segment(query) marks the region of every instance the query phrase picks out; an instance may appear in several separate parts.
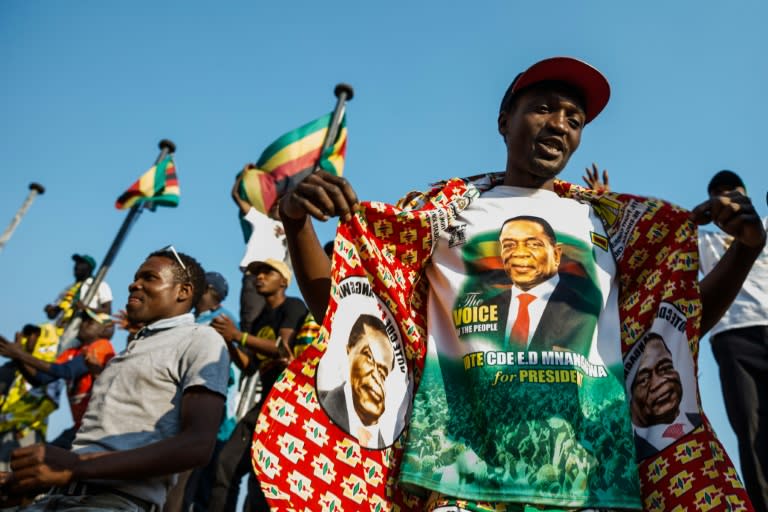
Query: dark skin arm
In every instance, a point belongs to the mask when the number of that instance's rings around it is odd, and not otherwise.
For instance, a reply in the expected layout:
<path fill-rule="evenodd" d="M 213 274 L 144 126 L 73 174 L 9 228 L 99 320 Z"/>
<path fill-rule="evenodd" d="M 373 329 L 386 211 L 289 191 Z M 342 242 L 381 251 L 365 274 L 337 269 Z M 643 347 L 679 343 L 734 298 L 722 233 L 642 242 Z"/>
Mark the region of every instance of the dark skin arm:
<path fill-rule="evenodd" d="M 738 191 L 731 191 L 713 197 L 697 206 L 691 213 L 691 221 L 701 225 L 713 222 L 726 233 L 734 236 L 734 241 L 713 270 L 700 281 L 702 308 L 701 334 L 708 332 L 722 317 L 735 299 L 755 261 L 765 245 L 766 235 L 760 218 L 757 214 L 749 198 Z M 593 163 L 591 171 L 588 167 L 583 178 L 588 186 L 597 191 L 610 191 L 607 171 L 603 170 L 603 176 L 601 181 L 598 166 Z"/>
<path fill-rule="evenodd" d="M 33 356 L 25 350 L 18 341 L 12 343 L 0 335 L 0 355 L 18 361 L 24 365 L 24 373 L 32 376 L 36 375 L 37 371 L 49 372 L 51 363 L 38 359 Z"/>
<path fill-rule="evenodd" d="M 221 315 L 213 319 L 211 326 L 226 340 L 232 359 L 239 368 L 244 369 L 248 367 L 250 363 L 250 356 L 242 349 L 240 344 L 243 333 L 235 326 L 234 322 L 225 315 Z M 288 328 L 281 328 L 279 332 L 280 343 L 250 334 L 247 335 L 246 343 L 246 347 L 251 350 L 270 357 L 279 357 L 291 359 L 290 343 L 291 343 L 295 334 L 294 329 Z"/>
<path fill-rule="evenodd" d="M 13 344 L 0 335 L 0 355 L 16 360 L 19 363 L 18 368 L 26 379 L 31 382 L 35 379 L 38 370 L 46 371 L 38 365 L 42 362 L 48 370 L 50 364 L 35 358 L 31 355 L 35 348 L 38 338 L 36 334 L 28 338 L 26 349 L 22 344 L 22 338 L 23 336 L 21 332 L 16 332 L 14 338 Z"/>
<path fill-rule="evenodd" d="M 239 189 L 243 178 L 243 174 L 246 170 L 256 168 L 254 164 L 250 163 L 245 165 L 241 173 L 237 174 L 236 180 L 231 192 L 231 196 L 236 205 L 243 215 L 247 214 L 251 207 L 249 203 L 241 198 L 240 199 L 239 193 Z"/>
<path fill-rule="evenodd" d="M 307 177 L 289 194 L 283 197 L 280 203 L 280 215 L 285 230 L 287 243 L 294 271 L 301 293 L 314 317 L 320 321 L 324 317 L 330 294 L 330 261 L 325 253 L 312 224 L 311 217 L 321 221 L 326 221 L 333 217 L 339 217 L 345 221 L 350 220 L 358 203 L 357 195 L 346 179 L 332 175 L 322 170 Z"/>
<path fill-rule="evenodd" d="M 691 220 L 700 225 L 713 222 L 724 232 L 734 237 L 734 241 L 714 268 L 700 282 L 702 306 L 701 334 L 708 332 L 722 317 L 730 306 L 741 288 L 753 264 L 760 254 L 766 242 L 766 232 L 761 220 L 748 197 L 737 191 L 731 191 L 718 196 L 714 196 L 694 208 L 691 213 Z"/>
<path fill-rule="evenodd" d="M 185 392 L 182 399 L 180 432 L 173 437 L 139 448 L 115 452 L 103 452 L 79 455 L 53 446 L 40 444 L 15 450 L 12 455 L 11 466 L 13 473 L 0 473 L 0 484 L 10 485 L 11 491 L 17 492 L 65 485 L 76 480 L 103 479 L 132 480 L 178 473 L 207 463 L 212 453 L 224 405 L 225 397 L 201 387 L 192 387 Z"/>
<path fill-rule="evenodd" d="M 97 377 L 103 372 L 104 366 L 99 359 L 97 355 L 91 352 L 85 351 L 84 356 L 89 373 L 95 377 Z"/>

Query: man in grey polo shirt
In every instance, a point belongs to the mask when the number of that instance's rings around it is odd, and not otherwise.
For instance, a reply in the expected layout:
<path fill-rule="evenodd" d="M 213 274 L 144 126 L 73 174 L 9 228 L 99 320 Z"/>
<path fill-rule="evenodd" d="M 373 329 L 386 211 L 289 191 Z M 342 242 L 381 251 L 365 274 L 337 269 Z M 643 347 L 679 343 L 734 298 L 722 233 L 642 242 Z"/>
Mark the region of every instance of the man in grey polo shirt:
<path fill-rule="evenodd" d="M 55 487 L 49 494 L 26 509 L 31 511 L 116 510 L 154 511 L 160 509 L 177 473 L 207 463 L 212 451 L 223 411 L 228 375 L 229 358 L 223 340 L 211 327 L 195 323 L 191 310 L 205 288 L 204 271 L 194 259 L 171 249 L 151 253 L 135 274 L 126 308 L 128 321 L 146 326 L 133 336 L 124 352 L 112 359 L 94 385 L 92 397 L 71 452 L 44 445 L 37 445 L 15 451 L 11 463 L 12 473 L 0 474 L 0 482 L 14 492 Z"/>

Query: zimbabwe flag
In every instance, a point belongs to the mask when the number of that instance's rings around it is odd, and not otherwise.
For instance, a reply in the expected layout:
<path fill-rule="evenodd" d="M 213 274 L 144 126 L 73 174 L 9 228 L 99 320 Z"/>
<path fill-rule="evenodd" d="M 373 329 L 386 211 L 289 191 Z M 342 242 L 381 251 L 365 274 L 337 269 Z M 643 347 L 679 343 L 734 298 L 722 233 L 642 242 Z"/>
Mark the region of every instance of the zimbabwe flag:
<path fill-rule="evenodd" d="M 257 168 L 245 170 L 239 193 L 241 198 L 263 213 L 267 213 L 279 198 L 293 188 L 314 170 L 316 164 L 329 173 L 339 176 L 343 173 L 346 148 L 347 132 L 345 115 L 341 120 L 336 138 L 333 144 L 321 155 L 321 151 L 333 114 L 329 113 L 298 128 L 283 135 L 265 149 L 256 164 Z"/>
<path fill-rule="evenodd" d="M 118 198 L 115 204 L 117 209 L 127 209 L 138 203 L 149 203 L 153 205 L 176 207 L 179 202 L 179 188 L 175 165 L 170 154 L 150 169 L 124 193 Z"/>

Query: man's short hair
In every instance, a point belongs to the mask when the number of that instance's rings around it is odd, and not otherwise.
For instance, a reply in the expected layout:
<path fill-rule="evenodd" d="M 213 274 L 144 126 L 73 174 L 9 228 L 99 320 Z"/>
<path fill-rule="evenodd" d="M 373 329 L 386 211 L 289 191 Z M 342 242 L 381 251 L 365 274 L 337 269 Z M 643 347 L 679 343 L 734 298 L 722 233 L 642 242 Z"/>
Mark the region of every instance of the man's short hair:
<path fill-rule="evenodd" d="M 728 170 L 721 170 L 713 176 L 708 185 L 707 190 L 708 194 L 710 195 L 717 189 L 721 187 L 727 187 L 733 189 L 739 187 L 746 188 L 741 178 L 735 172 Z"/>
<path fill-rule="evenodd" d="M 31 324 L 25 324 L 22 329 L 22 335 L 25 337 L 29 337 L 33 335 L 40 335 L 42 331 L 41 327 L 37 325 Z"/>
<path fill-rule="evenodd" d="M 527 215 L 521 215 L 506 220 L 502 225 L 502 231 L 504 226 L 511 222 L 522 221 L 534 222 L 540 225 L 549 239 L 553 245 L 557 244 L 556 234 L 551 226 L 547 221 L 540 217 Z"/>
<path fill-rule="evenodd" d="M 171 261 L 174 278 L 177 283 L 184 284 L 191 284 L 193 288 L 192 304 L 197 304 L 207 287 L 205 272 L 201 265 L 193 258 L 187 254 L 167 249 L 161 249 L 150 254 L 147 258 L 154 257 L 162 257 Z"/>
<path fill-rule="evenodd" d="M 373 330 L 380 332 L 386 336 L 386 329 L 385 325 L 381 319 L 375 316 L 368 314 L 361 314 L 352 326 L 347 344 L 348 348 L 351 348 L 358 344 L 365 334 L 365 328 L 368 327 Z"/>

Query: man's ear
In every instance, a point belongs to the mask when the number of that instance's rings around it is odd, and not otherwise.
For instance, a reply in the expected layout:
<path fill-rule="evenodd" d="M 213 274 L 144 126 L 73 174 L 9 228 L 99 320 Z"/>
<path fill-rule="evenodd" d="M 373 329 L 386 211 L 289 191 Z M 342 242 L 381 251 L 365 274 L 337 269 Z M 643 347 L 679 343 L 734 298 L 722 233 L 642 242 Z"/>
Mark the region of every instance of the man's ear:
<path fill-rule="evenodd" d="M 184 302 L 191 299 L 193 295 L 193 285 L 190 283 L 183 283 L 179 285 L 179 290 L 177 294 L 177 302 Z"/>
<path fill-rule="evenodd" d="M 556 243 L 553 249 L 554 258 L 558 267 L 559 267 L 561 260 L 563 248 L 563 244 L 561 243 Z"/>
<path fill-rule="evenodd" d="M 506 128 L 507 116 L 508 116 L 507 112 L 502 110 L 499 114 L 497 122 L 498 124 L 497 129 L 498 127 L 498 131 L 502 136 L 506 141 Z"/>

